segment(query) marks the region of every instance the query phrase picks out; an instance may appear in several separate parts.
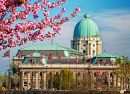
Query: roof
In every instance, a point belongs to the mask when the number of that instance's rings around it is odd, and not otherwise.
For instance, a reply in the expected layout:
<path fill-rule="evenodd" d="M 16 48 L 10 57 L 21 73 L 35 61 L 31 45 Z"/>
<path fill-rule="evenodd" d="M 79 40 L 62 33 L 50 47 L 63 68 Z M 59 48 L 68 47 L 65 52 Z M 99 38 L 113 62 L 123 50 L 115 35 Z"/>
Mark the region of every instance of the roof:
<path fill-rule="evenodd" d="M 101 57 L 107 57 L 112 58 L 117 57 L 112 55 L 111 55 L 105 52 L 103 53 L 102 53 L 96 56 L 93 56 L 97 58 L 98 56 L 98 58 Z"/>
<path fill-rule="evenodd" d="M 87 14 L 84 15 L 85 18 L 79 21 L 76 25 L 74 30 L 74 34 L 73 37 L 89 37 L 87 36 L 92 37 L 99 37 L 99 30 L 97 25 L 93 20 L 89 19 L 89 15 Z"/>
<path fill-rule="evenodd" d="M 33 57 L 40 57 L 41 54 L 37 52 L 35 52 L 34 54 L 33 52 Z M 30 55 L 26 55 L 25 57 L 32 57 Z M 43 57 L 48 57 L 44 55 L 43 55 Z"/>
<path fill-rule="evenodd" d="M 19 50 L 26 51 L 30 51 L 28 50 L 33 51 L 39 51 L 37 50 L 42 51 L 70 51 L 79 53 L 83 53 L 82 52 L 75 50 L 71 48 L 58 45 L 34 45 L 30 46 Z"/>

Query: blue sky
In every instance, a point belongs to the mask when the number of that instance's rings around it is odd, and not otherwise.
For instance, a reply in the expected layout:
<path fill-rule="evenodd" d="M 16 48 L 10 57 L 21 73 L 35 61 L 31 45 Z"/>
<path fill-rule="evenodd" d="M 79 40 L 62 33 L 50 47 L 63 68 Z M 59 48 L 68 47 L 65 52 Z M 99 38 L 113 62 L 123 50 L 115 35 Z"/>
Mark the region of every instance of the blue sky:
<path fill-rule="evenodd" d="M 70 40 L 74 39 L 73 38 L 73 36 L 74 28 L 77 22 L 84 18 L 85 17 L 83 17 L 86 12 L 86 5 L 87 7 L 87 12 L 90 16 L 90 20 L 91 19 L 98 25 L 102 42 L 102 53 L 105 49 L 109 54 L 115 55 L 114 54 L 116 50 L 117 55 L 122 56 L 122 55 L 127 56 L 130 58 L 130 36 L 130 12 L 130 0 L 68 0 L 68 3 L 67 3 L 60 7 L 62 8 L 56 8 L 55 9 L 50 11 L 51 18 L 52 16 L 53 18 L 56 14 L 60 13 L 60 9 L 63 8 L 66 8 L 66 13 L 65 11 L 64 16 L 70 17 L 71 12 L 72 13 L 76 6 L 82 7 L 80 12 L 78 12 L 78 16 L 77 16 L 69 22 L 65 23 L 62 30 L 61 35 L 57 35 L 56 39 L 55 37 L 54 40 L 54 44 L 62 45 L 65 46 L 70 47 Z M 9 58 L 3 58 L 1 57 L 8 49 L 6 50 L 1 50 L 0 52 L 0 72 L 4 72 L 9 68 L 5 66 L 8 65 L 9 60 L 7 59 Z M 32 44 L 32 42 L 26 42 L 28 43 L 22 46 L 18 46 L 10 49 L 11 51 L 11 61 L 12 63 L 12 59 L 16 54 L 18 49 L 25 48 L 23 47 L 31 46 Z M 51 44 L 51 40 L 46 40 L 42 42 L 40 41 L 35 42 L 37 43 L 33 43 L 35 45 L 41 45 L 41 44 L 45 45 L 49 45 Z M 38 18 L 40 19 L 34 20 L 38 22 L 43 18 L 42 12 L 41 10 L 38 15 L 42 15 Z M 31 14 L 27 20 L 33 20 L 31 16 Z M 16 23 L 21 22 L 19 19 Z M 46 31 L 52 30 L 48 28 Z M 51 2 L 55 0 L 50 0 Z"/>

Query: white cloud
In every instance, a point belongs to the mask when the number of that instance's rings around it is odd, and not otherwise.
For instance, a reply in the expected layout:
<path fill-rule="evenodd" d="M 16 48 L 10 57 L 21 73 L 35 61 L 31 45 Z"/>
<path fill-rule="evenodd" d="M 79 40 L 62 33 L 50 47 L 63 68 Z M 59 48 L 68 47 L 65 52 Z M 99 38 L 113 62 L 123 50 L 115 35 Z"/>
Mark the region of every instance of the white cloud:
<path fill-rule="evenodd" d="M 104 13 L 94 14 L 93 13 L 91 14 L 95 16 L 92 17 L 99 27 L 101 40 L 103 41 L 103 49 L 107 49 L 110 54 L 114 54 L 115 51 L 117 51 L 117 55 L 118 53 L 121 57 L 122 55 L 129 56 L 130 58 L 130 53 L 129 55 L 130 49 L 129 51 L 130 43 L 130 36 L 129 38 L 130 34 L 130 26 L 129 28 L 130 22 L 130 11 L 128 10 L 110 10 L 106 11 L 102 12 Z"/>

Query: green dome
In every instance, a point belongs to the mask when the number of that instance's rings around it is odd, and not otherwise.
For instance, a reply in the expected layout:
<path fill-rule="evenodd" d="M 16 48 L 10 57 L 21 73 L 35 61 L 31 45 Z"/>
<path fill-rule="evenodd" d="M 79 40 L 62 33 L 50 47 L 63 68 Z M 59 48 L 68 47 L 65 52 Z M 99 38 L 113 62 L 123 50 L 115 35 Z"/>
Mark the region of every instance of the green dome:
<path fill-rule="evenodd" d="M 90 19 L 89 20 L 89 16 L 90 15 L 86 14 L 84 15 L 85 19 L 83 19 L 76 24 L 74 31 L 74 37 L 99 37 L 99 31 L 98 27 L 96 23 Z"/>

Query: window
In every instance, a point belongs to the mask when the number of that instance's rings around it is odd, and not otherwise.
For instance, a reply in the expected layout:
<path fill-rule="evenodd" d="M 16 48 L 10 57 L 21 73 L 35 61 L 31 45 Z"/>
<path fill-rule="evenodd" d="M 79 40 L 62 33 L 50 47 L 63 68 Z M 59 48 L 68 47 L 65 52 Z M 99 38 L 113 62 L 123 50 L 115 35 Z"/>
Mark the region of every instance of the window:
<path fill-rule="evenodd" d="M 93 44 L 93 47 L 95 47 L 95 44 Z"/>
<path fill-rule="evenodd" d="M 27 82 L 25 80 L 24 85 L 25 86 L 27 86 Z"/>
<path fill-rule="evenodd" d="M 24 77 L 27 77 L 27 72 L 24 72 Z"/>
<path fill-rule="evenodd" d="M 86 46 L 84 43 L 83 46 Z"/>
<path fill-rule="evenodd" d="M 20 64 L 20 62 L 18 62 L 18 67 Z"/>
<path fill-rule="evenodd" d="M 78 80 L 78 84 L 80 87 L 80 82 Z"/>
<path fill-rule="evenodd" d="M 111 77 L 113 77 L 113 73 L 111 71 L 110 76 Z"/>
<path fill-rule="evenodd" d="M 96 83 L 93 83 L 93 88 L 96 89 Z"/>
<path fill-rule="evenodd" d="M 93 50 L 93 55 L 95 55 L 95 50 Z"/>
<path fill-rule="evenodd" d="M 81 75 L 79 71 L 78 73 L 78 77 L 82 76 Z"/>
<path fill-rule="evenodd" d="M 41 88 L 41 82 L 39 82 L 39 88 Z"/>
<path fill-rule="evenodd" d="M 95 73 L 94 71 L 94 77 L 98 76 L 97 75 L 96 71 Z"/>
<path fill-rule="evenodd" d="M 77 47 L 76 46 L 78 45 L 74 44 L 74 48 L 76 49 Z"/>
<path fill-rule="evenodd" d="M 33 58 L 33 64 L 36 64 L 36 58 Z M 31 63 L 32 65 L 32 61 L 31 59 Z"/>
<path fill-rule="evenodd" d="M 35 76 L 35 72 L 33 72 L 33 76 Z"/>
<path fill-rule="evenodd" d="M 35 82 L 33 80 L 33 88 L 35 88 Z"/>
<path fill-rule="evenodd" d="M 35 76 L 35 72 L 33 72 L 33 76 Z M 32 72 L 31 75 L 32 77 Z"/>
<path fill-rule="evenodd" d="M 84 39 L 85 41 L 85 38 Z"/>
<path fill-rule="evenodd" d="M 60 72 L 56 72 L 56 75 L 60 74 L 58 73 Z"/>
<path fill-rule="evenodd" d="M 92 39 L 95 40 L 95 38 Z"/>
<path fill-rule="evenodd" d="M 42 72 L 39 72 L 39 77 L 43 76 L 42 75 Z"/>
<path fill-rule="evenodd" d="M 112 84 L 114 83 L 110 82 L 110 86 L 114 85 Z"/>
<path fill-rule="evenodd" d="M 83 53 L 86 53 L 85 49 L 84 51 L 83 49 Z"/>

